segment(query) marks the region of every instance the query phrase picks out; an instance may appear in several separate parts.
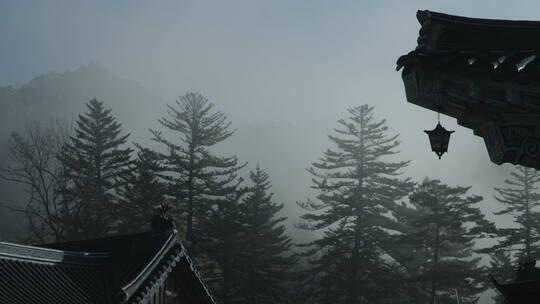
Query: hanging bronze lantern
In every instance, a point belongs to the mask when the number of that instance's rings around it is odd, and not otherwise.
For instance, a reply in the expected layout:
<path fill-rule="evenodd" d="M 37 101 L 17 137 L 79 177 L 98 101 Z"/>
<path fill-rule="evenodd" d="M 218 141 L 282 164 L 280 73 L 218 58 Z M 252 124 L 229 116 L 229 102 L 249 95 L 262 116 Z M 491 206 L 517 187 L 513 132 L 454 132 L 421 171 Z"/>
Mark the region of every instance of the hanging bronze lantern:
<path fill-rule="evenodd" d="M 448 151 L 448 148 L 450 136 L 454 131 L 449 131 L 444 128 L 439 122 L 434 129 L 429 131 L 425 130 L 424 132 L 428 135 L 432 151 L 436 153 L 440 160 L 443 154 Z"/>

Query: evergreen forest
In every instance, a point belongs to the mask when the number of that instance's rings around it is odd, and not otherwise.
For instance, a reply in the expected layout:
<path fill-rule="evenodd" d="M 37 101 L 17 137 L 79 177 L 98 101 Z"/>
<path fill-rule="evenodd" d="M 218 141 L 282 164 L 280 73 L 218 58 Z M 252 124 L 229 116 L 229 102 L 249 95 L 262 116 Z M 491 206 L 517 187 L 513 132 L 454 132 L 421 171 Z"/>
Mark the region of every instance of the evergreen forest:
<path fill-rule="evenodd" d="M 477 194 L 473 185 L 456 185 L 428 176 L 418 179 L 405 175 L 405 169 L 416 161 L 400 157 L 400 137 L 373 104 L 360 104 L 344 110 L 342 117 L 336 117 L 334 128 L 316 136 L 326 139 L 326 148 L 320 151 L 318 159 L 305 159 L 308 194 L 300 201 L 282 201 L 275 198 L 272 177 L 264 163 L 250 163 L 231 153 L 223 153 L 217 147 L 235 136 L 234 122 L 220 108 L 219 103 L 197 92 L 187 92 L 161 110 L 161 117 L 146 130 L 148 141 L 136 141 L 105 100 L 90 98 L 73 121 L 36 119 L 26 123 L 8 136 L 0 177 L 3 187 L 14 187 L 20 194 L 1 202 L 1 215 L 18 217 L 24 220 L 24 233 L 0 240 L 36 244 L 95 238 L 147 231 L 159 207 L 166 204 L 186 247 L 215 298 L 222 304 L 295 303 L 313 304 L 348 303 L 478 303 L 481 296 L 491 289 L 490 274 L 502 282 L 512 281 L 518 263 L 538 259 L 540 252 L 540 174 L 531 168 L 516 167 L 501 185 L 494 188 L 494 203 L 501 207 L 494 215 L 508 216 L 513 226 L 497 226 L 479 206 L 486 199 Z M 293 205 L 302 210 L 299 216 L 289 214 L 284 207 Z M 502 303 L 502 297 L 492 292 L 493 302 Z"/>

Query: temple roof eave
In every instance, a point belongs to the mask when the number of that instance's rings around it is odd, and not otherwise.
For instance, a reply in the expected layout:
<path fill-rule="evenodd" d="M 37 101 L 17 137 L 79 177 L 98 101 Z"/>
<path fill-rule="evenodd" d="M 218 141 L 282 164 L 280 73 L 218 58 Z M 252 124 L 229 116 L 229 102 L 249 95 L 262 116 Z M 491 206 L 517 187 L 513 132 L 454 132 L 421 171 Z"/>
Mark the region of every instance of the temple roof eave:
<path fill-rule="evenodd" d="M 472 130 L 474 134 L 483 137 L 491 160 L 496 164 L 513 163 L 540 169 L 540 37 L 540 22 L 532 21 L 514 21 L 471 18 L 449 15 L 427 11 L 419 11 L 417 16 L 421 26 L 417 48 L 398 59 L 396 69 L 401 70 L 407 99 L 411 103 L 456 118 L 459 124 Z"/>

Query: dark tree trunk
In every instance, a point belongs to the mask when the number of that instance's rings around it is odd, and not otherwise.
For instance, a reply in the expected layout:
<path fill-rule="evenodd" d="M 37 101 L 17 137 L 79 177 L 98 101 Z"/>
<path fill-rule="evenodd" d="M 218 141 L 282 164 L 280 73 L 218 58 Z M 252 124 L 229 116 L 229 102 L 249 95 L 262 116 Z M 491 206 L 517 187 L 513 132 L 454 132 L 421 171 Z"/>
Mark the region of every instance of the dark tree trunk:
<path fill-rule="evenodd" d="M 440 235 L 439 226 L 440 225 L 436 224 L 435 233 L 435 240 L 433 258 L 433 264 L 432 275 L 433 277 L 437 273 L 437 269 L 439 256 L 439 249 Z M 430 304 L 435 304 L 437 289 L 436 283 L 434 279 L 435 278 L 432 278 L 430 298 Z"/>

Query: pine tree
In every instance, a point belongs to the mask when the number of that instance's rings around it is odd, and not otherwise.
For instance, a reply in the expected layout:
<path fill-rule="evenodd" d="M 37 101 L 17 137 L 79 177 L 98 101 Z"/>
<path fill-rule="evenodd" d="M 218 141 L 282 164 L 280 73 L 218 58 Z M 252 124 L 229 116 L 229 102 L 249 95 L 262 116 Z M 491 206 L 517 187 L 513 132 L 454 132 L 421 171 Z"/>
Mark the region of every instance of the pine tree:
<path fill-rule="evenodd" d="M 174 140 L 169 140 L 159 131 L 151 130 L 155 141 L 164 145 L 168 149 L 165 155 L 167 171 L 173 174 L 168 175 L 168 181 L 171 189 L 170 193 L 174 198 L 176 207 L 182 214 L 185 219 L 186 238 L 189 246 L 197 242 L 197 237 L 202 234 L 201 219 L 206 218 L 212 207 L 218 205 L 223 198 L 230 194 L 234 194 L 238 189 L 237 177 L 238 171 L 245 165 L 239 165 L 236 156 L 226 157 L 219 157 L 212 154 L 209 149 L 231 136 L 233 132 L 229 131 L 230 123 L 225 115 L 218 111 L 214 111 L 214 104 L 209 102 L 207 98 L 197 93 L 188 93 L 177 100 L 175 106 L 168 105 L 168 117 L 164 117 L 159 120 L 160 124 L 172 131 L 176 132 L 178 137 Z"/>
<path fill-rule="evenodd" d="M 473 248 L 476 240 L 493 232 L 495 228 L 491 222 L 487 221 L 476 205 L 484 199 L 480 196 L 466 194 L 471 187 L 451 187 L 443 184 L 438 180 L 431 180 L 426 178 L 415 190 L 410 196 L 410 203 L 414 206 L 415 212 L 406 222 L 413 227 L 413 231 L 404 236 L 404 242 L 416 245 L 417 250 L 410 253 L 415 259 L 414 263 L 405 264 L 411 276 L 421 291 L 420 297 L 432 304 L 456 300 L 451 300 L 455 295 L 457 289 L 460 299 L 460 303 L 476 303 L 479 293 L 487 288 L 485 282 L 486 272 L 485 268 L 479 265 L 480 257 L 474 255 Z"/>
<path fill-rule="evenodd" d="M 121 178 L 129 168 L 131 148 L 121 148 L 130 134 L 121 135 L 121 126 L 111 114 L 111 109 L 105 109 L 102 102 L 92 99 L 87 105 L 87 113 L 78 116 L 73 135 L 64 146 L 59 157 L 65 168 L 68 184 L 64 190 L 65 206 L 67 223 L 65 228 L 66 238 L 71 239 L 77 239 L 99 237 L 114 232 L 114 227 L 118 220 L 116 212 L 116 200 L 115 195 L 119 189 Z"/>
<path fill-rule="evenodd" d="M 239 284 L 238 302 L 255 304 L 264 303 L 273 303 L 288 292 L 283 285 L 289 280 L 290 269 L 295 265 L 295 259 L 288 252 L 292 244 L 290 237 L 286 234 L 283 222 L 287 218 L 278 216 L 278 212 L 283 208 L 283 204 L 277 204 L 272 201 L 272 193 L 267 193 L 271 186 L 268 174 L 257 165 L 256 170 L 249 173 L 252 184 L 239 207 L 241 225 L 240 240 L 242 245 L 238 256 L 241 273 Z"/>
<path fill-rule="evenodd" d="M 120 194 L 122 198 L 119 208 L 120 220 L 118 231 L 120 234 L 139 232 L 143 230 L 148 230 L 150 223 L 149 219 L 152 218 L 156 208 L 166 201 L 166 186 L 162 180 L 161 174 L 163 170 L 162 160 L 159 154 L 149 149 L 137 145 L 138 150 L 137 157 L 134 161 L 131 169 L 124 178 L 125 182 L 121 189 Z"/>
<path fill-rule="evenodd" d="M 495 215 L 511 215 L 514 219 L 516 227 L 508 228 L 501 228 L 497 230 L 497 236 L 501 239 L 497 245 L 485 250 L 486 252 L 503 249 L 510 251 L 519 250 L 517 258 L 527 260 L 537 259 L 540 255 L 540 212 L 537 211 L 540 204 L 540 193 L 537 192 L 540 179 L 540 174 L 536 169 L 519 166 L 517 166 L 515 171 L 510 173 L 511 177 L 505 180 L 506 188 L 495 188 L 497 194 L 494 198 L 505 207 Z"/>
<path fill-rule="evenodd" d="M 318 192 L 317 201 L 309 200 L 299 205 L 309 211 L 301 217 L 307 222 L 300 227 L 315 230 L 324 230 L 324 236 L 309 244 L 311 249 L 305 253 L 313 267 L 307 283 L 313 287 L 314 296 L 320 298 L 322 303 L 360 303 L 372 301 L 381 303 L 392 298 L 391 292 L 385 292 L 385 287 L 377 284 L 386 279 L 394 272 L 393 265 L 382 259 L 385 250 L 381 245 L 389 235 L 389 231 L 400 229 L 400 224 L 394 221 L 391 215 L 396 207 L 396 202 L 408 194 L 412 184 L 409 179 L 399 179 L 400 170 L 409 165 L 407 161 L 392 162 L 386 157 L 394 155 L 399 144 L 396 136 L 386 136 L 387 129 L 385 120 L 375 121 L 372 107 L 364 105 L 349 109 L 350 116 L 349 120 L 339 119 L 340 129 L 334 129 L 338 136 L 328 136 L 336 146 L 335 150 L 328 149 L 318 163 L 314 163 L 308 171 L 313 177 L 313 188 Z"/>

